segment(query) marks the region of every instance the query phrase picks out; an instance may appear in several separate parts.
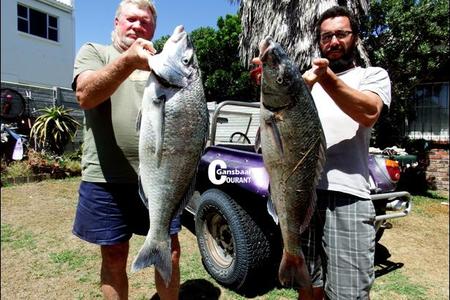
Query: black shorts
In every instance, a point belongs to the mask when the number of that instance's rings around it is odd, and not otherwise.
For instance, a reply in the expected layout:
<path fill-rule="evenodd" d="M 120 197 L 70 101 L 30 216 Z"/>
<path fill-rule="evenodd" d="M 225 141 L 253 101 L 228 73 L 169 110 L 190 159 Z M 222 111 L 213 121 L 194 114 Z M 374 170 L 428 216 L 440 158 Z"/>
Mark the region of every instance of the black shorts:
<path fill-rule="evenodd" d="M 79 190 L 79 199 L 73 229 L 73 233 L 80 238 L 89 242 L 100 245 L 113 245 L 127 241 L 131 238 L 132 234 L 147 235 L 149 228 L 149 213 L 139 196 L 137 184 L 125 184 L 95 183 L 82 181 Z M 181 229 L 181 221 L 179 215 L 172 220 L 170 227 L 170 234 L 177 234 Z"/>

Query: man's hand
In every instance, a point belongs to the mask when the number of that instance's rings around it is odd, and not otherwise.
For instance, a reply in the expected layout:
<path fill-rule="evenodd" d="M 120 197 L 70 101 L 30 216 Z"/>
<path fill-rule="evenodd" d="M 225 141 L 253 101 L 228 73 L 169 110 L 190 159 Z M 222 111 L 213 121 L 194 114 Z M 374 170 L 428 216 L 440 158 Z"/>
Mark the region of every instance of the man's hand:
<path fill-rule="evenodd" d="M 79 74 L 76 80 L 76 96 L 82 109 L 90 109 L 95 107 L 109 98 L 123 82 L 127 79 L 129 75 L 137 69 L 147 71 L 151 71 L 148 62 L 148 58 L 156 53 L 152 42 L 144 39 L 138 38 L 131 46 L 116 59 L 111 62 L 107 65 L 97 71 L 87 70 Z"/>
<path fill-rule="evenodd" d="M 124 53 L 126 60 L 130 65 L 134 69 L 138 69 L 148 71 L 150 71 L 150 68 L 148 64 L 148 56 L 153 55 L 157 52 L 156 51 L 153 46 L 153 42 L 140 38 L 138 38 Z"/>
<path fill-rule="evenodd" d="M 302 76 L 309 88 L 311 89 L 314 84 L 319 81 L 319 80 L 322 76 L 326 74 L 328 68 L 329 62 L 327 59 L 323 58 L 314 58 L 312 62 L 312 68 L 305 72 Z"/>
<path fill-rule="evenodd" d="M 262 64 L 261 60 L 257 57 L 252 59 L 251 63 L 257 65 L 257 67 L 256 67 L 250 71 L 250 77 L 253 82 L 257 85 L 261 85 L 262 69 Z"/>

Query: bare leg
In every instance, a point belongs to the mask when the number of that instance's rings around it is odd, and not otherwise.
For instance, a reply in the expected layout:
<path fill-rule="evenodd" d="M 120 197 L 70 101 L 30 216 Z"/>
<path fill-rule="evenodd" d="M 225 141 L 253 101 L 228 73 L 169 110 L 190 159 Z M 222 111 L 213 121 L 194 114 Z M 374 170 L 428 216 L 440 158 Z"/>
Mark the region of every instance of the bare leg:
<path fill-rule="evenodd" d="M 108 246 L 101 246 L 102 263 L 101 268 L 101 289 L 106 300 L 119 300 L 128 299 L 128 280 L 126 271 L 126 267 L 129 248 L 129 242 L 125 242 L 120 244 Z"/>
<path fill-rule="evenodd" d="M 159 296 L 161 300 L 170 300 L 174 299 L 174 300 L 178 299 L 180 286 L 180 269 L 179 265 L 180 255 L 180 246 L 177 234 L 171 236 L 172 258 L 172 274 L 170 282 L 167 288 L 164 282 L 158 271 L 155 270 L 155 282 L 157 291 Z"/>

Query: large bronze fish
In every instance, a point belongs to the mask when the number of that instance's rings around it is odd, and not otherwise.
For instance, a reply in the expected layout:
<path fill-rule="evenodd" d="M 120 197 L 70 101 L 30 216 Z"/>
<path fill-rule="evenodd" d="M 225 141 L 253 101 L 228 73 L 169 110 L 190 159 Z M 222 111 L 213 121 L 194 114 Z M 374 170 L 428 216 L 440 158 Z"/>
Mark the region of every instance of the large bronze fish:
<path fill-rule="evenodd" d="M 325 160 L 326 143 L 321 124 L 313 99 L 297 67 L 289 58 L 281 46 L 268 37 L 260 43 L 260 59 L 262 63 L 260 138 L 263 159 L 270 178 L 270 185 L 271 197 L 278 217 L 282 235 L 284 248 L 282 260 L 279 269 L 279 280 L 285 286 L 306 288 L 310 287 L 311 283 L 301 246 L 300 235 L 309 224 L 315 207 L 316 199 L 315 189 Z"/>

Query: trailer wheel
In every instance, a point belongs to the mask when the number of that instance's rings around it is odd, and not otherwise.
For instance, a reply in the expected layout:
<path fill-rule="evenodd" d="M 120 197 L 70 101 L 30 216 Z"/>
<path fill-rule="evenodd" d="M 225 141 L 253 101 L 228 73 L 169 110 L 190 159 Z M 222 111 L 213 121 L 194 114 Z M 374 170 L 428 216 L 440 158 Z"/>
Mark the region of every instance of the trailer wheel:
<path fill-rule="evenodd" d="M 274 262 L 270 260 L 273 252 L 270 240 L 248 213 L 227 194 L 217 189 L 209 189 L 202 195 L 201 203 L 197 211 L 195 225 L 197 239 L 204 266 L 207 271 L 217 282 L 226 287 L 236 291 L 245 289 L 253 284 L 258 275 L 269 277 L 270 273 L 265 272 Z"/>

